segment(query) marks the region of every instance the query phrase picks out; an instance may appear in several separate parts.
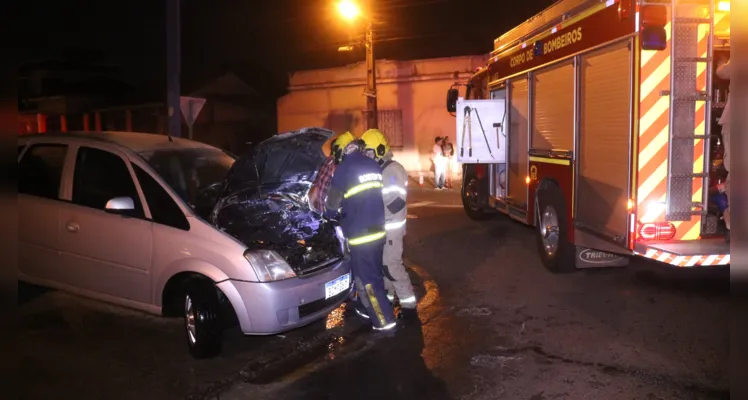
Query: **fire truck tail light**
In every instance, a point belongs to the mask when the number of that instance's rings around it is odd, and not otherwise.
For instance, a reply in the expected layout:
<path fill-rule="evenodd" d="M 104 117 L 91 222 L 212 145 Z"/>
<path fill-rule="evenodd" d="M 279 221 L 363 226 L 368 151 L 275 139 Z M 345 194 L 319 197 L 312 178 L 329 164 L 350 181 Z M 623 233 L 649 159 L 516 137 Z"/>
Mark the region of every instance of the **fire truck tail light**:
<path fill-rule="evenodd" d="M 643 50 L 664 50 L 667 46 L 667 35 L 665 29 L 667 22 L 667 10 L 665 6 L 655 5 L 645 5 L 640 8 L 639 18 L 641 26 L 641 45 Z"/>
<path fill-rule="evenodd" d="M 665 6 L 655 5 L 646 5 L 640 7 L 640 19 L 642 26 L 660 27 L 664 28 L 667 23 L 667 9 Z"/>
<path fill-rule="evenodd" d="M 639 228 L 639 238 L 646 240 L 660 240 L 664 241 L 674 239 L 676 232 L 676 228 L 672 223 L 666 222 L 656 222 L 654 223 L 648 223 L 642 224 Z"/>

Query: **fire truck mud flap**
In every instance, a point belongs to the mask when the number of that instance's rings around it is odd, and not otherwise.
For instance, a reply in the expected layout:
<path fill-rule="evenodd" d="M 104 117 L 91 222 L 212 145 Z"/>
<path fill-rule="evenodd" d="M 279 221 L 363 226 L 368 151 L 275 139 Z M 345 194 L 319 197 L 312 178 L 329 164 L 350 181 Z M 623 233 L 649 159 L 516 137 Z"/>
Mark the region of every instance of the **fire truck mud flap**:
<path fill-rule="evenodd" d="M 624 267 L 628 265 L 630 260 L 628 256 L 606 252 L 598 250 L 586 248 L 580 246 L 576 246 L 576 252 L 575 263 L 577 268 L 593 268 L 616 267 Z"/>

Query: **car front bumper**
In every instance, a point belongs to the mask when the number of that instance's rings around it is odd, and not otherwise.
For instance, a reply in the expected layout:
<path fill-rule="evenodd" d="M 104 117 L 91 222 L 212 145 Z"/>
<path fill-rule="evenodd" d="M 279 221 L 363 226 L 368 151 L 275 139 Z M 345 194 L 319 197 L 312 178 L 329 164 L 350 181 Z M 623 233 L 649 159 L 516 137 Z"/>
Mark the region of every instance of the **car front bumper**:
<path fill-rule="evenodd" d="M 324 317 L 346 300 L 353 284 L 351 276 L 351 286 L 346 290 L 328 299 L 325 299 L 325 284 L 351 271 L 347 263 L 342 259 L 329 268 L 307 277 L 300 277 L 266 283 L 229 280 L 218 283 L 217 286 L 229 300 L 233 307 L 243 333 L 249 335 L 265 335 L 283 332 L 311 323 Z"/>

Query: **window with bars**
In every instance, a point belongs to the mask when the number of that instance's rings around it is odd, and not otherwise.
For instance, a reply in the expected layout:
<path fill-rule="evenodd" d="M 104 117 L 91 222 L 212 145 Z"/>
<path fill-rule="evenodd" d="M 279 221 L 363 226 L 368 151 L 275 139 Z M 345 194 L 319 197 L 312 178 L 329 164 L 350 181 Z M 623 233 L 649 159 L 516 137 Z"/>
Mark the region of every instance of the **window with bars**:
<path fill-rule="evenodd" d="M 391 148 L 399 149 L 403 147 L 403 133 L 402 114 L 402 110 L 398 109 L 392 110 L 378 110 L 378 123 L 379 129 L 386 137 Z"/>

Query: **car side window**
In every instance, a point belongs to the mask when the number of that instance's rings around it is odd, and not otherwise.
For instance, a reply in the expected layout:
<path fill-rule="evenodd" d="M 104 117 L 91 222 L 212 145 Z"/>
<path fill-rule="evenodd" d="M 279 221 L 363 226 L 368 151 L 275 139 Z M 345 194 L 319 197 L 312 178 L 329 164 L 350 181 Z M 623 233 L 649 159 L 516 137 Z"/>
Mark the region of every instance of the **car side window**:
<path fill-rule="evenodd" d="M 132 163 L 132 165 L 143 192 L 151 214 L 153 221 L 157 223 L 188 231 L 190 228 L 189 222 L 180 208 L 164 188 L 149 174 L 137 165 Z"/>
<path fill-rule="evenodd" d="M 30 147 L 18 163 L 19 173 L 18 187 L 19 193 L 52 199 L 58 199 L 63 169 L 68 149 L 68 145 L 56 144 L 37 144 Z"/>
<path fill-rule="evenodd" d="M 100 210 L 104 210 L 107 202 L 116 197 L 130 197 L 133 201 L 135 208 L 129 216 L 144 218 L 143 208 L 136 188 L 126 164 L 122 158 L 110 152 L 98 149 L 86 147 L 80 147 L 76 159 L 72 201 L 76 204 Z"/>

